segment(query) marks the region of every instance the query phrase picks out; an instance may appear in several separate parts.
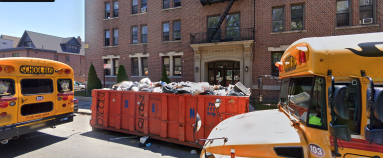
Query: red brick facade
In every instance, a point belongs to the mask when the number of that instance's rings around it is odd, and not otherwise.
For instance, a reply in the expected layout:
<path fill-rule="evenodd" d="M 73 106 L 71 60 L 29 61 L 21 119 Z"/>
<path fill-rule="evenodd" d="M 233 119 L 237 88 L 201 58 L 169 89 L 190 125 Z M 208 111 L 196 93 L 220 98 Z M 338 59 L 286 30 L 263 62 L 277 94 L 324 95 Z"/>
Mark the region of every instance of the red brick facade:
<path fill-rule="evenodd" d="M 141 78 L 131 78 L 131 61 L 129 56 L 138 53 L 149 54 L 149 78 L 153 81 L 157 81 L 161 78 L 162 60 L 158 54 L 168 52 L 183 52 L 182 59 L 184 62 L 182 74 L 182 78 L 171 78 L 172 81 L 194 81 L 195 70 L 194 61 L 195 52 L 190 45 L 191 33 L 207 32 L 207 17 L 215 15 L 222 15 L 230 2 L 227 1 L 203 6 L 199 0 L 181 0 L 181 7 L 173 8 L 173 0 L 170 0 L 170 9 L 162 9 L 162 0 L 148 1 L 147 7 L 147 13 L 140 13 L 140 8 L 137 14 L 132 14 L 132 0 L 119 0 L 119 18 L 113 18 L 113 1 L 103 0 L 85 0 L 85 43 L 90 45 L 86 50 L 85 66 L 86 74 L 92 61 L 99 77 L 103 81 L 103 63 L 102 56 L 111 55 L 120 55 L 119 63 L 124 65 L 131 80 L 138 80 Z M 252 46 L 252 70 L 252 88 L 256 88 L 258 75 L 271 75 L 271 47 L 276 48 L 286 45 L 289 45 L 300 38 L 338 35 L 373 32 L 377 32 L 381 31 L 381 13 L 383 5 L 381 0 L 373 0 L 375 4 L 374 17 L 374 24 L 364 25 L 359 25 L 359 0 L 350 0 L 350 17 L 351 25 L 343 27 L 336 27 L 336 0 L 323 1 L 318 0 L 236 0 L 229 13 L 240 13 L 240 28 L 255 28 L 254 38 L 254 42 Z M 291 4 L 304 4 L 304 26 L 303 30 L 297 31 L 291 31 Z M 283 32 L 272 32 L 272 7 L 284 7 L 283 26 Z M 104 30 L 110 30 L 111 39 L 109 43 L 112 43 L 113 29 L 119 29 L 119 46 L 114 46 L 104 47 Z M 173 41 L 173 22 L 181 20 L 181 41 Z M 170 35 L 170 39 L 167 43 L 162 41 L 162 24 L 169 21 Z M 141 26 L 147 25 L 148 39 L 146 44 L 141 44 Z M 132 44 L 132 26 L 138 26 L 138 44 Z M 105 19 L 105 3 L 110 3 L 111 19 Z M 264 85 L 274 85 L 278 83 L 273 80 L 264 79 Z M 265 92 L 270 97 L 276 97 L 278 92 Z M 115 77 L 108 77 L 106 81 L 115 82 Z M 138 0 L 138 7 L 141 8 L 141 0 Z M 221 26 L 222 31 L 225 27 L 225 22 Z M 259 94 L 254 89 L 253 94 Z"/>

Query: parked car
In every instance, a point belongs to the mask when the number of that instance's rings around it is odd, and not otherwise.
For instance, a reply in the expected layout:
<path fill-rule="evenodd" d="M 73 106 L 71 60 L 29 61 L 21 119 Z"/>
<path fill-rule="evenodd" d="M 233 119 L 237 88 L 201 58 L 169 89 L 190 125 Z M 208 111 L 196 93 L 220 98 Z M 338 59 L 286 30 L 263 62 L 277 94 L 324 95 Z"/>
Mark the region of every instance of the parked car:
<path fill-rule="evenodd" d="M 73 112 L 76 112 L 77 113 L 79 108 L 78 105 L 78 100 L 76 99 L 74 99 L 74 108 Z"/>
<path fill-rule="evenodd" d="M 76 91 L 81 90 L 85 90 L 85 84 L 81 82 L 77 81 L 74 81 L 74 90 Z"/>

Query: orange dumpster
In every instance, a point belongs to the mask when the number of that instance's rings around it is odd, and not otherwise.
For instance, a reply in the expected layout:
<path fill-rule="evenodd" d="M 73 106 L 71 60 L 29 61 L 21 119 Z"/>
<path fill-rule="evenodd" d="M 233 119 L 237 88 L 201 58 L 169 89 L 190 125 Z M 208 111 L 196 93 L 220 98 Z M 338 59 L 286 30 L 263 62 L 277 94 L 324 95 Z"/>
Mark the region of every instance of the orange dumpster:
<path fill-rule="evenodd" d="M 92 111 L 90 123 L 92 127 L 143 136 L 149 136 L 152 138 L 199 148 L 193 139 L 193 126 L 197 112 L 201 117 L 202 121 L 202 126 L 200 130 L 196 135 L 196 139 L 206 139 L 212 130 L 222 119 L 216 114 L 215 101 L 217 98 L 221 99 L 221 105 L 219 109 L 219 113 L 227 113 L 224 115 L 221 114 L 223 120 L 232 116 L 248 112 L 249 100 L 249 96 L 228 96 L 206 95 L 199 95 L 193 96 L 189 94 L 178 95 L 165 93 L 157 93 L 143 92 L 106 90 L 98 89 L 92 91 L 92 102 L 91 109 Z M 203 145 L 204 141 L 199 143 Z"/>

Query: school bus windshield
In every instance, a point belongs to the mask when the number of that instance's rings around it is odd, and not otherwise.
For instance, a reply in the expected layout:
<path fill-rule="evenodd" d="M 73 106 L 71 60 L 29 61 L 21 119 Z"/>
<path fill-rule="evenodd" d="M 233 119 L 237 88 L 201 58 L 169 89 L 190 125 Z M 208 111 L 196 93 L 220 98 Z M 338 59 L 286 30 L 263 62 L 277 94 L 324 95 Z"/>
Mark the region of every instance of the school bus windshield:
<path fill-rule="evenodd" d="M 314 76 L 312 77 L 283 78 L 282 83 L 280 97 L 280 101 L 285 109 L 287 111 L 294 117 L 298 119 L 303 123 L 307 123 L 312 126 L 317 126 L 320 128 L 326 128 L 326 124 L 325 101 L 325 90 L 324 77 Z"/>

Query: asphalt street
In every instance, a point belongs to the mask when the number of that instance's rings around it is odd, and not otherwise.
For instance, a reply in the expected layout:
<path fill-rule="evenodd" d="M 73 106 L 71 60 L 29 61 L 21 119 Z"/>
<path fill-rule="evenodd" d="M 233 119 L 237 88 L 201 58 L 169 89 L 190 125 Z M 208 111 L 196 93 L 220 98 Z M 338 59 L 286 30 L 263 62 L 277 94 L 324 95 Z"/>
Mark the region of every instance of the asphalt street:
<path fill-rule="evenodd" d="M 193 158 L 198 158 L 201 150 L 186 146 L 166 142 L 152 139 L 150 147 L 138 147 L 139 137 L 110 131 L 103 131 L 93 132 L 89 124 L 90 116 L 79 114 L 74 118 L 74 122 L 58 126 L 55 129 L 51 128 L 20 136 L 18 139 L 10 140 L 8 144 L 4 145 L 0 145 L 0 158 L 7 158 L 15 157 L 26 158 L 49 158 L 53 157 L 58 158 L 79 157 L 104 158 L 109 157 L 113 158 L 120 157 L 145 158 L 170 157 Z M 191 154 L 191 150 L 196 150 L 198 154 Z M 83 103 L 83 107 L 87 107 L 87 104 Z"/>

